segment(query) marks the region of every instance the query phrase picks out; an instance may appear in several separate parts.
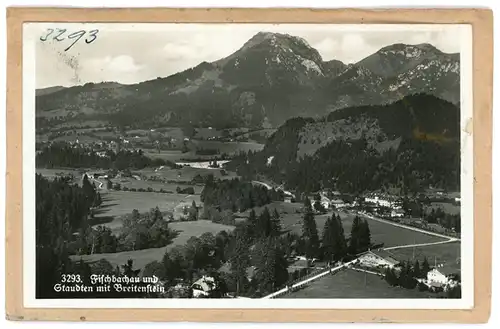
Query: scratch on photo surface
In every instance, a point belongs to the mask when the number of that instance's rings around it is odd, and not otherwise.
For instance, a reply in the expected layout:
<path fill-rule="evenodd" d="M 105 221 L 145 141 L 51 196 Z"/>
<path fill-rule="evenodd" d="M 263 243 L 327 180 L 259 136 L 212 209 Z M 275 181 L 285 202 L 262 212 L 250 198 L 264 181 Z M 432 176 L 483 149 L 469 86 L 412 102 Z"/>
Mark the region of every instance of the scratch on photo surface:
<path fill-rule="evenodd" d="M 62 63 L 63 63 L 69 67 L 73 70 L 73 75 L 72 79 L 75 84 L 80 84 L 81 80 L 79 76 L 80 67 L 78 59 L 79 53 L 76 54 L 76 56 L 71 55 L 63 51 L 57 51 L 57 53 Z"/>

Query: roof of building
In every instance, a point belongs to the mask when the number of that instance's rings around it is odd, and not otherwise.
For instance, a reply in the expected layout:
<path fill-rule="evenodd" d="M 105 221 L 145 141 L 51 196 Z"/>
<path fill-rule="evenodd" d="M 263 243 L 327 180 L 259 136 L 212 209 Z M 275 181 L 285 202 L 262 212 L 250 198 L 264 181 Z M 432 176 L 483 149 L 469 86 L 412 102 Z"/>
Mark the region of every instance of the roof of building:
<path fill-rule="evenodd" d="M 371 255 L 375 256 L 380 259 L 392 264 L 392 265 L 396 265 L 401 263 L 388 255 L 384 254 L 383 251 L 375 251 L 369 250 L 361 255 L 361 256 L 366 255 Z"/>
<path fill-rule="evenodd" d="M 400 261 L 399 261 L 393 257 L 391 253 L 382 249 L 379 249 L 375 250 L 371 250 L 371 252 L 384 259 L 387 261 L 396 265 L 400 263 Z"/>

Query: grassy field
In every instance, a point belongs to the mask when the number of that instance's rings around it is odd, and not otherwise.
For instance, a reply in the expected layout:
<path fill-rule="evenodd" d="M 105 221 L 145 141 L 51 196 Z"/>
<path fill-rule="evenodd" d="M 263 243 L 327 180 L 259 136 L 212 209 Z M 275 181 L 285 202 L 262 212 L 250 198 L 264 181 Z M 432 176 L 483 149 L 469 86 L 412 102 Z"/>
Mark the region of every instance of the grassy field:
<path fill-rule="evenodd" d="M 185 188 L 189 186 L 193 187 L 195 191 L 195 194 L 200 194 L 203 189 L 203 186 L 193 185 L 177 184 L 169 183 L 165 183 L 157 181 L 143 180 L 139 180 L 132 178 L 127 177 L 127 178 L 117 178 L 110 180 L 114 183 L 119 183 L 121 186 L 121 190 L 125 187 L 129 188 L 129 189 L 133 188 L 138 189 L 140 188 L 145 189 L 151 188 L 155 191 L 159 191 L 161 189 L 175 193 L 177 187 Z"/>
<path fill-rule="evenodd" d="M 266 207 L 271 211 L 271 214 L 275 210 L 277 210 L 280 214 L 285 215 L 292 214 L 296 214 L 297 212 L 301 212 L 301 210 L 303 206 L 301 203 L 293 203 L 281 202 L 277 201 L 261 207 L 255 207 L 253 208 L 258 216 Z M 249 213 L 250 213 L 250 209 L 249 209 L 244 212 L 240 213 L 239 212 L 237 216 L 248 217 Z"/>
<path fill-rule="evenodd" d="M 416 289 L 410 290 L 398 287 L 392 287 L 388 285 L 384 279 L 375 275 L 362 273 L 352 270 L 344 270 L 332 275 L 328 275 L 312 283 L 301 290 L 283 296 L 283 298 L 398 298 L 402 299 L 413 298 L 437 298 L 439 295 L 427 292 L 421 292 Z"/>
<path fill-rule="evenodd" d="M 182 208 L 185 206 L 191 206 L 193 199 L 197 204 L 201 204 L 199 195 L 190 195 L 148 192 L 135 192 L 113 191 L 102 192 L 103 205 L 98 211 L 95 217 L 97 223 L 104 225 L 116 231 L 121 227 L 122 223 L 121 216 L 130 214 L 136 208 L 140 213 L 149 211 L 152 208 L 158 206 L 161 212 L 173 212 L 174 218 L 179 218 L 182 214 Z"/>
<path fill-rule="evenodd" d="M 70 183 L 79 184 L 81 183 L 81 175 L 78 169 L 52 169 L 40 168 L 36 168 L 36 173 L 41 175 L 46 178 L 50 180 L 61 176 L 58 174 L 61 174 L 65 176 L 74 175 L 74 180 Z"/>
<path fill-rule="evenodd" d="M 368 219 L 372 243 L 384 243 L 384 247 L 390 247 L 418 243 L 436 242 L 444 240 L 441 238 L 417 232 Z M 284 230 L 302 235 L 302 224 L 303 214 L 300 212 L 303 204 L 297 203 L 274 202 L 266 206 L 272 213 L 276 208 L 281 215 L 281 223 Z M 340 213 L 346 237 L 349 237 L 354 217 L 354 215 L 346 213 Z M 318 232 L 321 237 L 326 220 L 333 214 L 331 212 L 323 215 L 315 215 Z M 263 207 L 256 207 L 255 209 L 257 216 L 265 208 Z M 249 209 L 238 216 L 244 217 L 248 217 Z"/>
<path fill-rule="evenodd" d="M 422 243 L 442 241 L 443 239 L 441 238 L 417 232 L 368 219 L 368 223 L 370 228 L 372 244 L 384 243 L 384 247 L 390 247 L 418 243 Z M 282 224 L 284 228 L 300 234 L 302 229 L 302 214 L 290 214 L 282 217 Z M 349 237 L 354 216 L 350 214 L 340 213 L 346 237 Z M 331 214 L 327 214 L 325 215 L 316 215 L 315 217 L 319 234 L 321 236 L 325 222 Z"/>
<path fill-rule="evenodd" d="M 224 178 L 228 179 L 238 177 L 235 173 L 227 171 L 227 175 L 223 176 L 220 169 L 207 169 L 201 168 L 185 167 L 178 169 L 172 169 L 165 167 L 160 170 L 155 169 L 151 168 L 146 168 L 142 170 L 136 171 L 139 173 L 146 176 L 154 176 L 161 177 L 167 180 L 172 181 L 190 181 L 197 175 L 205 176 L 211 174 L 217 179 Z"/>
<path fill-rule="evenodd" d="M 195 222 L 175 222 L 168 225 L 172 228 L 179 231 L 179 235 L 174 239 L 173 243 L 168 246 L 160 248 L 154 248 L 135 251 L 131 251 L 116 253 L 100 254 L 77 256 L 72 256 L 71 258 L 76 261 L 81 259 L 90 263 L 95 262 L 101 259 L 107 259 L 114 267 L 123 265 L 131 258 L 134 262 L 134 268 L 137 269 L 142 268 L 149 263 L 153 261 L 161 261 L 166 251 L 172 249 L 175 245 L 184 245 L 191 236 L 199 236 L 206 232 L 212 232 L 214 235 L 223 230 L 233 230 L 235 227 L 210 222 L 208 221 L 197 221 Z"/>
<path fill-rule="evenodd" d="M 189 151 L 184 153 L 179 150 L 162 150 L 158 153 L 157 149 L 143 149 L 144 155 L 152 159 L 161 159 L 165 161 L 179 162 L 183 162 L 187 160 L 195 160 L 202 159 L 209 160 L 213 159 L 217 157 L 216 155 L 201 155 L 197 154 L 194 150 Z"/>
<path fill-rule="evenodd" d="M 93 127 L 109 126 L 111 124 L 107 121 L 103 120 L 80 120 L 77 119 L 73 120 L 68 120 L 58 124 L 54 127 L 59 128 L 72 128 Z"/>
<path fill-rule="evenodd" d="M 71 174 L 75 176 L 75 177 L 79 177 L 80 175 L 80 169 L 57 169 L 59 168 L 54 169 L 40 168 L 36 168 L 36 173 L 48 178 L 51 177 L 56 177 L 58 173 L 62 173 L 65 175 L 69 175 Z"/>
<path fill-rule="evenodd" d="M 56 142 L 76 142 L 77 140 L 81 143 L 94 143 L 102 141 L 101 140 L 101 139 L 96 137 L 85 135 L 78 135 L 73 133 L 68 135 L 56 137 L 53 141 Z"/>
<path fill-rule="evenodd" d="M 446 273 L 451 273 L 460 272 L 460 249 L 461 245 L 459 241 L 452 243 L 414 248 L 406 248 L 394 250 L 388 250 L 397 260 L 412 260 L 414 255 L 421 263 L 426 256 L 431 266 L 434 266 L 434 262 L 442 267 Z"/>
<path fill-rule="evenodd" d="M 263 149 L 264 145 L 265 144 L 261 144 L 253 142 L 228 142 L 214 141 L 196 140 L 192 140 L 192 142 L 196 148 L 211 149 L 217 149 L 221 155 L 224 153 L 230 155 L 239 153 L 240 151 L 247 152 L 251 150 L 254 151 L 259 151 Z"/>
<path fill-rule="evenodd" d="M 161 159 L 167 161 L 174 161 L 172 162 L 180 161 L 181 159 L 186 157 L 189 158 L 189 154 L 187 154 L 191 152 L 185 153 L 183 153 L 179 150 L 160 150 L 160 152 L 154 149 L 143 149 L 144 155 L 152 159 Z M 193 151 L 193 155 L 194 157 L 194 153 Z"/>

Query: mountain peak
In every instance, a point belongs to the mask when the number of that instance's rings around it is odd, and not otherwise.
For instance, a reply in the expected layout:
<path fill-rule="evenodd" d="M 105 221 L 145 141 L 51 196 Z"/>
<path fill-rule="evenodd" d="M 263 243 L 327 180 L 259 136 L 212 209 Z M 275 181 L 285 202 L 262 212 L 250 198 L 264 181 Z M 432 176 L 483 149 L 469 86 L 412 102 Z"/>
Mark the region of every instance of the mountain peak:
<path fill-rule="evenodd" d="M 259 66 L 265 70 L 269 69 L 275 73 L 280 70 L 295 71 L 298 65 L 316 76 L 323 76 L 323 61 L 318 51 L 310 46 L 307 41 L 300 37 L 294 36 L 287 34 L 271 32 L 261 31 L 248 40 L 240 49 L 227 57 L 215 62 L 216 66 L 220 68 L 225 72 L 235 70 L 246 70 L 255 75 L 255 68 Z"/>
<path fill-rule="evenodd" d="M 401 73 L 410 70 L 423 61 L 436 59 L 439 60 L 455 59 L 452 55 L 444 53 L 431 44 L 427 43 L 413 44 L 396 43 L 382 48 L 375 53 L 374 53 L 356 64 L 366 67 L 375 73 L 379 75 L 387 77 L 396 76 Z"/>
<path fill-rule="evenodd" d="M 311 47 L 306 40 L 300 37 L 287 34 L 273 32 L 261 31 L 256 34 L 244 44 L 241 50 L 245 50 L 261 44 L 268 41 L 270 45 L 275 46 L 286 46 L 292 43 L 306 47 L 311 49 Z"/>

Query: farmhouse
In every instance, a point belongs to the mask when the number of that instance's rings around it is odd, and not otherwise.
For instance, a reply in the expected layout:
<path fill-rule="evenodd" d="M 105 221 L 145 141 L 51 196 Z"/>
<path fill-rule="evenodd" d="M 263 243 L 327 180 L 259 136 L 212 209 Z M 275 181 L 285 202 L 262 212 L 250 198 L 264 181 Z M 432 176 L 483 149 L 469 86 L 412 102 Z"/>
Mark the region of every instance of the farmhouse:
<path fill-rule="evenodd" d="M 321 194 L 321 198 L 320 202 L 324 209 L 329 209 L 330 207 L 330 201 L 326 196 L 322 195 Z"/>
<path fill-rule="evenodd" d="M 344 208 L 348 206 L 345 202 L 339 199 L 334 199 L 336 200 L 331 200 L 330 204 L 332 208 L 337 209 Z"/>
<path fill-rule="evenodd" d="M 193 292 L 193 297 L 195 298 L 204 297 L 208 296 L 210 292 L 214 289 L 215 283 L 215 281 L 213 277 L 208 276 L 204 276 L 195 282 L 194 282 L 191 287 Z"/>

